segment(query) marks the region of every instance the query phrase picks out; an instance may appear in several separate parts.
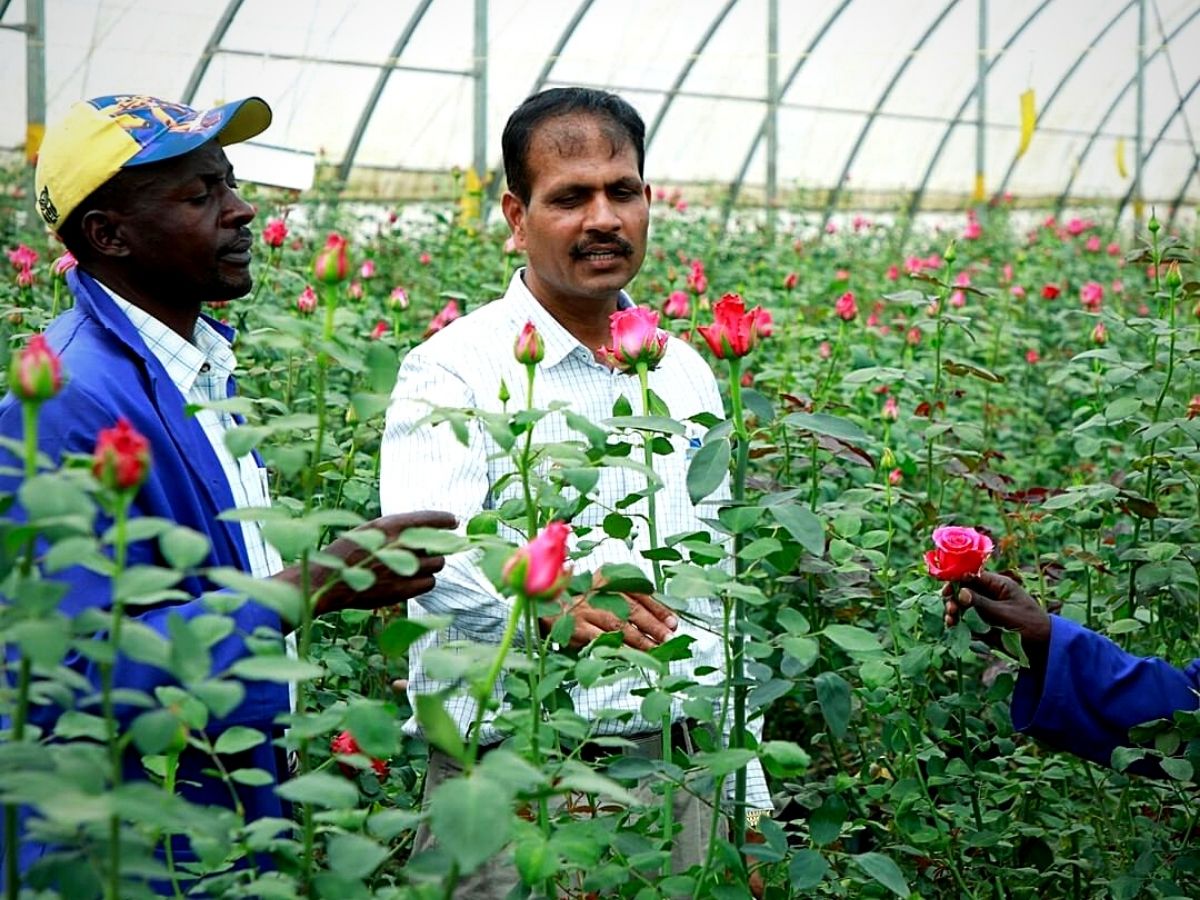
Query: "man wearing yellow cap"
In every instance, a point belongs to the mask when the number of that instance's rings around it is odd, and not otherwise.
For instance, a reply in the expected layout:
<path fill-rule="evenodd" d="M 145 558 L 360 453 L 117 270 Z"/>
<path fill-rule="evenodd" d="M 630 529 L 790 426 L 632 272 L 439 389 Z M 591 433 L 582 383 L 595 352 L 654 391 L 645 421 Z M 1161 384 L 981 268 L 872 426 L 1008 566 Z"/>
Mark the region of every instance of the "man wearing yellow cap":
<path fill-rule="evenodd" d="M 254 97 L 203 112 L 142 95 L 106 96 L 77 105 L 44 136 L 36 176 L 36 209 L 79 260 L 67 279 L 76 306 L 53 322 L 45 334 L 68 376 L 67 386 L 40 409 L 39 449 L 55 462 L 68 453 L 92 453 L 98 433 L 124 418 L 151 443 L 149 478 L 138 489 L 131 516 L 167 519 L 205 535 L 211 550 L 202 567 L 232 567 L 259 578 L 299 585 L 299 571 L 283 564 L 254 521 L 220 519 L 226 509 L 270 506 L 265 471 L 256 453 L 234 456 L 224 438 L 238 424 L 230 414 L 210 407 L 234 394 L 232 331 L 200 313 L 202 303 L 236 298 L 249 292 L 253 209 L 240 197 L 223 145 L 253 137 L 269 125 L 272 113 L 265 102 Z M 184 624 L 222 611 L 234 627 L 209 647 L 212 683 L 255 648 L 279 641 L 288 624 L 266 606 L 202 598 L 217 586 L 194 572 L 175 585 L 178 598 L 130 611 L 141 624 L 167 637 Z M 213 758 L 186 748 L 181 756 L 176 791 L 192 802 L 238 809 L 246 821 L 285 814 L 273 786 L 286 773 L 280 750 L 269 741 L 221 757 L 224 771 L 263 770 L 272 781 L 249 779 L 233 786 L 212 777 Z M 36 820 L 36 840 L 26 833 L 20 845 L 20 867 L 32 883 L 63 883 L 108 855 L 98 850 L 107 839 L 107 824 L 83 827 L 91 853 L 74 852 L 81 823 L 31 797 L 22 812 L 22 828 Z M 326 554 L 373 569 L 374 586 L 356 594 L 318 567 L 316 585 L 330 578 L 315 613 L 390 605 L 430 589 L 442 558 L 423 557 L 417 574 L 402 578 L 378 561 L 364 561 L 357 543 L 343 538 L 326 547 Z M 236 682 L 236 691 L 191 692 L 209 706 L 205 731 L 211 740 L 232 726 L 248 726 L 272 737 L 277 716 L 288 709 L 288 685 L 269 681 Z M 118 710 L 123 727 L 139 713 L 138 700 L 157 705 L 156 688 L 175 683 L 172 674 L 141 659 L 120 657 L 114 666 L 125 705 Z M 106 575 L 78 565 L 51 575 L 66 587 L 59 609 L 71 618 L 110 607 L 112 586 Z M 393 539 L 408 526 L 453 527 L 454 519 L 443 512 L 387 516 L 370 524 Z M 23 433 L 21 406 L 10 395 L 0 405 L 0 436 L 19 443 Z M 125 564 L 169 567 L 155 540 L 134 541 Z M 46 703 L 30 710 L 30 724 L 53 735 L 60 708 Z M 172 843 L 176 866 L 197 862 L 197 844 L 181 834 Z M 74 653 L 65 663 L 97 685 L 96 661 Z M 76 691 L 74 703 L 83 713 L 100 714 L 94 691 Z M 125 764 L 125 780 L 144 778 L 141 760 L 131 752 Z M 3 473 L 0 494 L 16 495 L 20 478 Z M 0 461 L 3 472 L 21 471 L 10 459 Z M 44 762 L 51 772 L 59 757 L 50 752 Z M 144 845 L 133 835 L 122 847 Z"/>

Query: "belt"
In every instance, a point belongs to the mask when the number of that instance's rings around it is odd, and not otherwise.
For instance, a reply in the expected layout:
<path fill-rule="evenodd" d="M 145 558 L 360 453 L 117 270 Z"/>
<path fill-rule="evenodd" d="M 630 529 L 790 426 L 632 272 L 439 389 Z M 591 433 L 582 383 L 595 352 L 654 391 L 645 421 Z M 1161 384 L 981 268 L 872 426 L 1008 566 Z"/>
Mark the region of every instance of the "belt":
<path fill-rule="evenodd" d="M 579 760 L 590 763 L 596 763 L 609 758 L 622 756 L 651 759 L 662 759 L 662 731 L 651 731 L 625 737 L 633 746 L 611 747 L 590 743 L 584 744 L 579 753 Z M 693 736 L 697 731 L 708 728 L 692 719 L 685 719 L 674 722 L 671 727 L 671 739 L 672 747 L 681 749 L 690 755 L 697 750 Z"/>

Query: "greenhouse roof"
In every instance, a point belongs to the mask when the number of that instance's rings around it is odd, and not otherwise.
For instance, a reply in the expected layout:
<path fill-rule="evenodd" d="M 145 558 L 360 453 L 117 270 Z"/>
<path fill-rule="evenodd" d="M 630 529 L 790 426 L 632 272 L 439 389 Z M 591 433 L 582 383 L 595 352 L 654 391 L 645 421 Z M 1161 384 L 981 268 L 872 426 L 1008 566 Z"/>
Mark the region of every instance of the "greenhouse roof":
<path fill-rule="evenodd" d="M 141 92 L 202 105 L 255 93 L 269 100 L 276 118 L 263 142 L 324 159 L 362 191 L 390 195 L 415 176 L 483 163 L 489 171 L 499 166 L 499 134 L 510 111 L 526 96 L 544 86 L 582 84 L 615 89 L 638 107 L 648 126 L 647 177 L 651 182 L 694 183 L 753 201 L 776 184 L 778 195 L 823 206 L 909 202 L 915 207 L 972 195 L 981 158 L 983 192 L 1050 201 L 1083 198 L 1127 202 L 1136 189 L 1140 108 L 1144 197 L 1173 207 L 1199 200 L 1196 133 L 1200 128 L 1200 2 L 1193 0 L 675 0 L 187 0 L 0 0 L 0 76 L 10 87 L 0 101 L 0 147 L 20 148 L 26 135 L 26 53 L 21 27 L 44 1 L 46 108 L 51 121 L 76 99 L 108 93 Z M 1037 126 L 1023 156 L 1021 96 L 1030 90 Z M 767 125 L 777 108 L 775 140 Z"/>

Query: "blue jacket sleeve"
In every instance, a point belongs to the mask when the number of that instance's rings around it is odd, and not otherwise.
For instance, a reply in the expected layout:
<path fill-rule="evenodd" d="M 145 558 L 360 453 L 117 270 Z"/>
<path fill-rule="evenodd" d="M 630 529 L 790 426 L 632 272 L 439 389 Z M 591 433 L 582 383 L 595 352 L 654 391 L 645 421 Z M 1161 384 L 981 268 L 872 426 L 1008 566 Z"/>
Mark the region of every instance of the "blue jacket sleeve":
<path fill-rule="evenodd" d="M 1040 680 L 1036 672 L 1023 671 L 1017 682 L 1012 703 L 1013 727 L 1050 745 L 1104 765 L 1109 765 L 1113 749 L 1130 744 L 1128 734 L 1130 727 L 1170 716 L 1178 710 L 1196 710 L 1200 703 L 1200 659 L 1181 670 L 1159 659 L 1134 657 L 1107 638 L 1069 620 L 1054 615 L 1045 674 Z M 1132 771 L 1153 775 L 1158 767 L 1134 765 Z"/>

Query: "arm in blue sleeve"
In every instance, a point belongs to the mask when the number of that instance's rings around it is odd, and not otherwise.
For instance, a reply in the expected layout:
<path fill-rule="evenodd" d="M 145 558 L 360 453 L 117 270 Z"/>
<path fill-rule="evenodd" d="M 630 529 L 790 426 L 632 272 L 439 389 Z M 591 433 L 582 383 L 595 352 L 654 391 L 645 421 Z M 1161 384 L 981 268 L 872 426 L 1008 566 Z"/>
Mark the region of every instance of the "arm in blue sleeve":
<path fill-rule="evenodd" d="M 1052 616 L 1051 637 L 1045 671 L 1040 681 L 1036 672 L 1021 672 L 1011 705 L 1014 727 L 1048 744 L 1107 766 L 1116 747 L 1129 745 L 1129 728 L 1161 718 L 1169 718 L 1174 712 L 1196 710 L 1200 702 L 1200 659 L 1181 670 L 1159 659 L 1134 657 L 1106 638 L 1062 617 Z M 1158 767 L 1135 765 L 1131 771 L 1154 775 Z"/>

